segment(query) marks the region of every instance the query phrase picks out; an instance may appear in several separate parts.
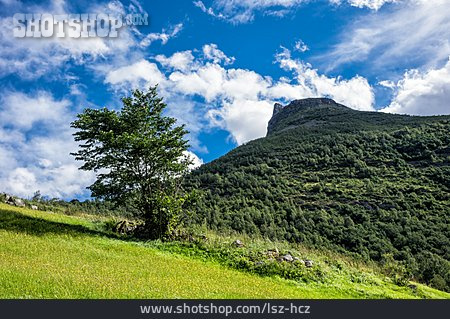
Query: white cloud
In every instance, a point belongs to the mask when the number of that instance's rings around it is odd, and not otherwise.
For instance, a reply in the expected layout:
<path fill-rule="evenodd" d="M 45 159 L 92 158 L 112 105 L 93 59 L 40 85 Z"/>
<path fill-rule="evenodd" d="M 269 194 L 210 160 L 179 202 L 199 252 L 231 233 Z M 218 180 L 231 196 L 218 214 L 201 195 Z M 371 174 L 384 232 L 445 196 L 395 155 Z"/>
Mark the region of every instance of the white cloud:
<path fill-rule="evenodd" d="M 219 96 L 223 92 L 222 87 L 226 73 L 224 69 L 220 65 L 209 63 L 198 69 L 188 73 L 174 72 L 170 74 L 168 78 L 176 91 L 180 92 L 183 94 L 193 95 L 197 94 L 205 98 L 207 102 L 211 102 Z"/>
<path fill-rule="evenodd" d="M 34 96 L 29 96 L 19 92 L 5 93 L 4 91 L 4 96 L 1 100 L 3 106 L 0 110 L 0 126 L 6 126 L 16 128 L 22 130 L 30 130 L 34 124 L 42 123 L 48 125 L 51 129 L 51 124 L 67 117 L 67 113 L 70 102 L 67 100 L 55 101 L 47 92 L 39 92 Z"/>
<path fill-rule="evenodd" d="M 266 135 L 267 128 L 267 124 L 272 114 L 273 108 L 273 102 L 266 100 L 236 99 L 231 102 L 223 101 L 222 108 L 210 110 L 208 114 L 212 124 L 228 131 L 231 133 L 233 138 L 239 145 L 249 141 Z"/>
<path fill-rule="evenodd" d="M 176 36 L 183 28 L 183 24 L 179 23 L 171 27 L 167 30 L 168 29 L 164 29 L 159 33 L 151 33 L 146 36 L 142 41 L 141 39 L 140 45 L 143 47 L 147 47 L 151 44 L 156 41 L 160 41 L 164 45 L 172 38 Z"/>
<path fill-rule="evenodd" d="M 347 0 L 347 4 L 348 3 L 352 6 L 360 8 L 364 8 L 365 7 L 374 10 L 378 10 L 384 5 L 388 3 L 394 3 L 400 1 L 398 0 Z M 330 0 L 331 3 L 336 4 L 341 4 L 345 1 L 341 0 Z"/>
<path fill-rule="evenodd" d="M 215 44 L 205 44 L 202 49 L 204 56 L 207 60 L 211 60 L 215 63 L 219 63 L 224 62 L 224 64 L 231 64 L 235 61 L 235 57 L 228 57 L 223 51 L 219 50 L 217 45 Z"/>
<path fill-rule="evenodd" d="M 86 186 L 93 182 L 93 174 L 77 170 L 79 165 L 68 153 L 75 151 L 77 147 L 72 136 L 72 131 L 69 126 L 72 116 L 70 110 L 70 102 L 64 99 L 58 100 L 46 92 L 41 91 L 31 94 L 3 91 L 0 109 L 0 183 L 2 190 L 17 195 L 25 197 L 31 196 L 36 190 L 40 190 L 44 194 L 54 197 L 62 197 L 66 198 L 84 194 Z"/>
<path fill-rule="evenodd" d="M 106 75 L 105 82 L 109 83 L 113 85 L 123 84 L 124 82 L 128 82 L 132 88 L 140 87 L 143 85 L 140 85 L 141 81 L 145 81 L 145 86 L 154 85 L 159 84 L 164 82 L 165 78 L 158 68 L 156 64 L 149 62 L 146 60 L 141 60 L 133 64 L 120 67 L 114 70 L 109 71 Z"/>
<path fill-rule="evenodd" d="M 217 64 L 205 63 L 205 64 L 189 73 L 174 72 L 169 77 L 172 86 L 172 90 L 177 94 L 190 95 L 196 95 L 205 99 L 206 103 L 213 106 L 219 105 L 208 111 L 208 108 L 204 109 L 207 114 L 207 118 L 210 122 L 210 125 L 222 128 L 228 130 L 235 141 L 239 144 L 255 138 L 265 135 L 265 127 L 270 117 L 270 112 L 265 106 L 270 105 L 270 102 L 261 102 L 260 100 L 270 84 L 269 80 L 252 71 L 240 69 L 227 69 Z"/>
<path fill-rule="evenodd" d="M 417 70 L 410 70 L 405 73 L 403 78 L 394 85 L 395 95 L 390 105 L 381 111 L 385 112 L 420 115 L 437 115 L 450 114 L 450 58 L 443 68 L 429 70 L 424 72 Z"/>
<path fill-rule="evenodd" d="M 193 1 L 194 5 L 207 14 L 216 18 L 235 24 L 249 23 L 253 21 L 257 13 L 279 17 L 283 17 L 298 8 L 303 4 L 310 2 L 318 1 L 320 0 L 213 0 L 211 7 L 207 7 L 202 1 Z M 346 3 L 358 8 L 368 8 L 374 10 L 379 10 L 384 4 L 397 2 L 402 0 L 328 0 L 331 4 L 338 5 Z M 427 1 L 425 0 L 417 0 L 420 1 Z"/>
<path fill-rule="evenodd" d="M 396 87 L 396 83 L 392 82 L 394 81 L 388 80 L 382 80 L 384 81 L 379 81 L 378 83 L 379 85 L 390 89 L 394 89 Z"/>
<path fill-rule="evenodd" d="M 299 41 L 296 41 L 294 48 L 296 51 L 305 52 L 309 50 L 309 47 L 301 40 L 297 40 Z"/>
<path fill-rule="evenodd" d="M 170 115 L 180 119 L 191 132 L 190 136 L 194 149 L 204 151 L 196 137 L 208 126 L 221 128 L 228 131 L 235 142 L 240 144 L 265 135 L 267 123 L 271 116 L 273 103 L 277 101 L 287 101 L 301 98 L 326 96 L 358 110 L 373 110 L 374 96 L 372 89 L 365 78 L 358 76 L 348 79 L 327 77 L 303 62 L 292 58 L 289 50 L 285 49 L 276 56 L 277 63 L 285 70 L 294 75 L 293 79 L 281 78 L 275 81 L 270 77 L 263 76 L 253 71 L 237 68 L 228 68 L 226 56 L 215 44 L 203 46 L 202 54 L 195 58 L 191 51 L 178 52 L 168 57 L 160 55 L 155 58 L 163 67 L 160 71 L 156 65 L 152 65 L 151 72 L 145 71 L 151 63 L 144 60 L 111 72 L 106 76 L 106 82 L 118 84 L 138 79 L 150 80 L 150 73 L 157 74 L 162 81 L 161 92 L 168 102 Z"/>
<path fill-rule="evenodd" d="M 349 107 L 359 110 L 370 111 L 374 111 L 374 102 L 375 98 L 372 88 L 366 79 L 358 75 L 348 80 L 343 79 L 339 77 L 335 78 L 319 74 L 317 70 L 313 69 L 310 65 L 298 60 L 292 58 L 289 50 L 283 47 L 283 51 L 276 55 L 276 59 L 282 68 L 289 71 L 293 71 L 296 76 L 297 85 L 292 85 L 283 81 L 274 87 L 272 94 L 275 98 L 279 94 L 285 94 L 290 98 L 322 97 L 327 96 Z M 295 97 L 296 90 L 300 96 Z"/>
<path fill-rule="evenodd" d="M 256 13 L 259 12 L 266 14 L 274 15 L 279 17 L 283 16 L 302 3 L 307 2 L 307 0 L 215 0 L 210 8 L 206 7 L 202 1 L 194 1 L 194 5 L 196 6 L 206 13 L 217 18 L 222 19 L 235 24 L 246 23 L 253 21 Z"/>
<path fill-rule="evenodd" d="M 66 14 L 72 12 L 69 4 L 64 1 L 52 1 L 47 5 L 26 5 L 21 3 L 13 7 L 9 7 L 12 13 L 8 16 L 0 18 L 0 41 L 2 45 L 0 52 L 0 77 L 12 74 L 17 74 L 23 78 L 34 79 L 52 73 L 52 77 L 64 76 L 63 67 L 68 61 L 77 64 L 81 64 L 115 54 L 122 55 L 137 43 L 131 27 L 124 27 L 120 29 L 118 38 L 69 38 L 66 31 L 66 38 L 51 37 L 47 38 L 15 38 L 12 31 L 13 27 L 12 16 L 14 12 L 47 12 L 57 14 Z M 96 12 L 101 12 L 109 14 L 125 14 L 125 9 L 119 1 L 113 1 L 105 4 L 91 6 L 85 11 Z"/>
<path fill-rule="evenodd" d="M 191 69 L 194 60 L 194 56 L 193 56 L 191 51 L 189 50 L 187 51 L 177 52 L 172 55 L 173 56 L 167 57 L 163 55 L 157 55 L 155 58 L 162 66 L 171 68 L 172 69 L 181 71 L 185 71 Z"/>
<path fill-rule="evenodd" d="M 448 0 L 413 0 L 401 2 L 401 5 L 394 6 L 392 10 L 381 11 L 376 14 L 366 15 L 352 23 L 332 50 L 318 59 L 328 66 L 328 69 L 334 69 L 348 63 L 370 61 L 369 67 L 378 70 L 384 68 L 387 73 L 391 67 L 394 71 L 400 68 L 415 67 L 434 67 L 446 59 L 450 53 L 450 13 Z"/>
<path fill-rule="evenodd" d="M 200 158 L 194 153 L 190 151 L 185 151 L 184 154 L 187 157 L 192 161 L 192 163 L 189 167 L 189 169 L 193 169 L 197 168 L 203 164 L 204 163 L 202 159 Z"/>
<path fill-rule="evenodd" d="M 208 9 L 202 1 L 193 1 L 193 4 L 205 13 L 206 13 L 209 15 L 219 18 L 225 18 L 222 14 L 218 14 L 214 12 L 214 11 L 210 6 Z"/>

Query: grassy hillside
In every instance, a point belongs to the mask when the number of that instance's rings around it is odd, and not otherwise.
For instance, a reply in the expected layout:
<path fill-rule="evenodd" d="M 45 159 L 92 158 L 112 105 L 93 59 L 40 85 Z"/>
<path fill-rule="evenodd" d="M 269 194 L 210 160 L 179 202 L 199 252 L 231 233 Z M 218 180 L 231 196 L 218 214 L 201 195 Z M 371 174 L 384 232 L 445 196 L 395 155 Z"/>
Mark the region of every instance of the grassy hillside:
<path fill-rule="evenodd" d="M 88 215 L 79 217 L 36 211 L 0 204 L 0 298 L 450 298 L 448 294 L 420 285 L 414 291 L 407 287 L 400 287 L 370 269 L 364 269 L 342 259 L 342 266 L 325 265 L 331 257 L 310 252 L 318 264 L 311 271 L 324 273 L 328 280 L 308 283 L 260 276 L 231 269 L 220 264 L 218 259 L 206 257 L 192 247 L 156 242 L 144 243 L 125 241 L 103 231 L 103 220 Z M 236 254 L 245 255 L 245 251 L 236 250 Z M 209 249 L 215 245 L 212 239 Z M 256 242 L 252 245 L 262 245 Z"/>
<path fill-rule="evenodd" d="M 398 269 L 406 277 L 425 282 L 439 289 L 450 291 L 450 122 L 450 116 L 432 117 L 418 117 L 356 111 L 326 99 L 309 99 L 304 101 L 295 101 L 274 115 L 269 123 L 268 136 L 248 143 L 235 149 L 224 156 L 201 167 L 191 175 L 186 184 L 192 188 L 202 190 L 203 197 L 197 208 L 196 223 L 203 223 L 218 231 L 232 231 L 300 243 L 318 248 L 326 247 L 334 251 L 386 263 L 393 258 L 398 262 Z"/>

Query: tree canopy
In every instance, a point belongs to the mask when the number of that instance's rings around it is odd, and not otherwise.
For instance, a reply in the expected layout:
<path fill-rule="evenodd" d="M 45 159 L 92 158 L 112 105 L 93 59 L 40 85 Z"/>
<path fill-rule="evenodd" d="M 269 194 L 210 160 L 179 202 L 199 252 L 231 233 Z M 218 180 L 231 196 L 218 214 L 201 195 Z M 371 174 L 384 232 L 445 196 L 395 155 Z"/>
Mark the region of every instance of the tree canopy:
<path fill-rule="evenodd" d="M 187 133 L 183 125 L 177 126 L 176 119 L 162 115 L 166 105 L 158 95 L 156 87 L 150 87 L 147 92 L 134 90 L 131 96 L 122 98 L 123 108 L 119 111 L 111 110 L 107 108 L 99 109 L 86 108 L 70 126 L 78 130 L 74 134 L 75 141 L 80 142 L 78 152 L 72 154 L 76 160 L 85 161 L 80 169 L 96 172 L 97 180 L 89 187 L 93 197 L 110 200 L 122 205 L 132 206 L 145 221 L 148 236 L 157 238 L 167 235 L 180 223 L 182 207 L 186 197 L 181 188 L 181 179 L 188 170 L 190 159 L 187 155 L 188 141 L 184 138 Z"/>

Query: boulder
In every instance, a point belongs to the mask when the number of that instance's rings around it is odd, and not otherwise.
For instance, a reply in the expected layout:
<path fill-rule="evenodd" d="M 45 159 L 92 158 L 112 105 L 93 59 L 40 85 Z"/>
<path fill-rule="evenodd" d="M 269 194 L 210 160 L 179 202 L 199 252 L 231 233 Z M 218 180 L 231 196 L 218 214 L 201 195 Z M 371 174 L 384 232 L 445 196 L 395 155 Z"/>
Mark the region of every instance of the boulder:
<path fill-rule="evenodd" d="M 31 209 L 34 210 L 38 210 L 38 206 L 34 205 L 31 205 Z"/>
<path fill-rule="evenodd" d="M 14 205 L 14 198 L 11 196 L 7 194 L 5 196 L 5 203 L 10 205 Z"/>
<path fill-rule="evenodd" d="M 282 256 L 282 260 L 288 262 L 293 262 L 294 260 L 294 258 L 289 254 L 284 255 Z"/>
<path fill-rule="evenodd" d="M 313 266 L 313 261 L 311 260 L 304 260 L 304 262 L 305 266 L 309 268 Z"/>
<path fill-rule="evenodd" d="M 235 247 L 243 247 L 244 245 L 244 243 L 238 239 L 234 241 L 233 244 Z"/>
<path fill-rule="evenodd" d="M 23 200 L 18 198 L 15 198 L 14 201 L 14 205 L 18 207 L 24 207 L 26 206 Z"/>
<path fill-rule="evenodd" d="M 19 207 L 24 207 L 26 206 L 24 201 L 22 199 L 13 197 L 9 195 L 5 194 L 5 203 L 11 205 Z"/>

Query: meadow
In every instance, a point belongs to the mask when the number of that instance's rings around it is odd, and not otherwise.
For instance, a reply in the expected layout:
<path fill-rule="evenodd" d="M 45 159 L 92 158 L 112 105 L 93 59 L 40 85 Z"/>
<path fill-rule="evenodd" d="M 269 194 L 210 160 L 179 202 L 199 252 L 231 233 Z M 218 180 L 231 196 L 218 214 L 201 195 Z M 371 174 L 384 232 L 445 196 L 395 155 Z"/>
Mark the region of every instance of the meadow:
<path fill-rule="evenodd" d="M 262 276 L 246 271 L 240 271 L 227 266 L 212 258 L 199 258 L 195 252 L 190 256 L 187 248 L 174 249 L 175 244 L 169 245 L 156 242 L 142 242 L 121 238 L 104 230 L 105 219 L 90 215 L 70 216 L 57 213 L 37 211 L 0 204 L 0 298 L 189 298 L 450 298 L 449 294 L 418 284 L 415 290 L 398 286 L 379 274 L 370 273 L 370 280 L 357 280 L 353 282 L 348 280 L 348 272 L 342 271 L 342 278 L 336 271 L 330 281 L 318 282 L 302 282 L 284 279 L 277 276 Z"/>

